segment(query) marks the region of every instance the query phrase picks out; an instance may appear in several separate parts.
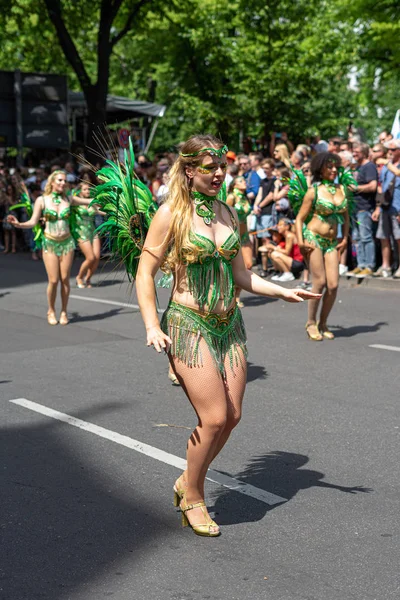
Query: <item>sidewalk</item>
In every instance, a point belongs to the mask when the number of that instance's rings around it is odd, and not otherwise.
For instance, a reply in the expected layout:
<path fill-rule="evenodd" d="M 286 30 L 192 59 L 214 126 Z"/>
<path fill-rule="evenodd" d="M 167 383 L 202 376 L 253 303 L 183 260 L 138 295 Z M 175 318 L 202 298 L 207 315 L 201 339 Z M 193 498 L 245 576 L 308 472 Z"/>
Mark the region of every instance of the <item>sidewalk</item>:
<path fill-rule="evenodd" d="M 373 288 L 378 289 L 385 289 L 396 290 L 400 291 L 400 279 L 387 278 L 379 277 L 370 277 L 358 278 L 354 276 L 349 276 L 346 274 L 341 276 L 340 277 L 340 285 L 344 285 L 347 287 L 355 287 L 360 286 Z"/>

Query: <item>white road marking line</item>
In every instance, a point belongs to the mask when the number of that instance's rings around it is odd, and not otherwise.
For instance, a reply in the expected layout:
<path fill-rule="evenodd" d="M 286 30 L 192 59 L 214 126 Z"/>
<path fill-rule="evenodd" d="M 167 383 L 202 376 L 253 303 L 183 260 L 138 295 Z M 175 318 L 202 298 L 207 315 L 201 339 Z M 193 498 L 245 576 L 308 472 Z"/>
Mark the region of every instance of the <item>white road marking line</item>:
<path fill-rule="evenodd" d="M 113 301 L 104 299 L 84 297 L 79 295 L 70 294 L 69 298 L 85 301 L 105 304 L 118 306 L 122 307 L 127 308 L 139 309 L 140 308 L 138 304 L 125 303 L 117 301 Z M 156 310 L 160 313 L 166 311 L 162 307 Z"/>
<path fill-rule="evenodd" d="M 10 400 L 10 402 L 46 416 L 58 420 L 126 447 L 181 470 L 186 469 L 186 461 L 176 456 L 159 449 L 143 443 L 132 438 L 68 415 L 24 398 Z M 209 469 L 207 475 L 207 479 L 224 487 L 254 498 L 263 502 L 271 506 L 287 501 L 287 499 L 261 489 L 231 477 Z"/>
<path fill-rule="evenodd" d="M 400 352 L 400 347 L 387 345 L 375 344 L 373 345 L 369 345 L 370 348 L 373 348 L 387 350 L 391 351 Z"/>

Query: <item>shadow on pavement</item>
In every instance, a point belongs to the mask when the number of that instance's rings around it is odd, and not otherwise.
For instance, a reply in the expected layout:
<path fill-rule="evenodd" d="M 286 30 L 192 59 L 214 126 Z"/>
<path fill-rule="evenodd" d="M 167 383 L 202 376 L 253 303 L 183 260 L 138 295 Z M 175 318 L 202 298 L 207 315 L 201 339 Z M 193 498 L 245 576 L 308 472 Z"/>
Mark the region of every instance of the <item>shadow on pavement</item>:
<path fill-rule="evenodd" d="M 262 305 L 267 304 L 278 301 L 278 299 L 277 298 L 273 298 L 262 296 L 257 296 L 253 295 L 255 296 L 248 296 L 241 298 L 242 301 L 245 307 L 253 307 Z"/>
<path fill-rule="evenodd" d="M 359 334 L 368 333 L 378 332 L 383 326 L 387 326 L 390 324 L 387 322 L 379 322 L 373 325 L 362 325 L 345 328 L 341 326 L 330 326 L 332 330 L 337 338 L 344 337 L 351 337 L 355 336 Z"/>
<path fill-rule="evenodd" d="M 260 379 L 261 380 L 265 380 L 269 375 L 267 371 L 264 366 L 260 365 L 257 365 L 250 362 L 248 362 L 247 373 L 247 382 L 249 382 Z"/>
<path fill-rule="evenodd" d="M 127 568 L 135 572 L 136 560 L 146 552 L 146 546 L 157 537 L 166 539 L 168 526 L 157 519 L 152 506 L 139 496 L 134 484 L 130 489 L 119 480 L 104 476 L 100 460 L 96 461 L 96 454 L 93 449 L 91 463 L 83 452 L 87 446 L 85 441 L 80 451 L 72 431 L 64 432 L 65 425 L 51 420 L 38 424 L 37 419 L 35 425 L 8 428 L 1 431 L 0 453 L 3 458 L 3 472 L 1 510 L 2 540 L 0 553 L 1 597 L 8 600 L 59 600 L 69 598 L 79 589 L 87 589 L 90 597 L 90 584 L 106 573 L 101 596 L 118 596 L 118 575 Z M 97 409 L 82 411 L 75 416 L 85 419 L 99 413 Z M 136 482 L 140 479 L 141 471 L 137 471 Z M 135 464 L 132 458 L 132 470 L 135 475 Z M 100 410 L 109 410 L 109 405 Z M 123 486 L 124 492 L 116 489 Z"/>
<path fill-rule="evenodd" d="M 126 311 L 127 314 L 137 312 L 133 310 L 128 310 L 127 308 L 121 307 L 122 308 L 111 309 L 102 313 L 99 313 L 94 315 L 90 315 L 80 316 L 78 312 L 71 312 L 70 323 L 78 323 L 103 320 L 117 315 L 122 311 Z"/>
<path fill-rule="evenodd" d="M 282 451 L 275 451 L 259 456 L 251 459 L 248 466 L 241 472 L 235 475 L 237 479 L 287 499 L 289 502 L 299 491 L 315 487 L 321 487 L 338 490 L 347 493 L 370 492 L 371 490 L 362 486 L 356 487 L 347 487 L 322 481 L 325 476 L 323 473 L 302 468 L 309 460 L 308 456 Z M 272 506 L 233 491 L 226 490 L 221 493 L 214 493 L 214 506 L 208 508 L 214 511 L 217 516 L 216 521 L 222 525 L 228 525 L 246 522 L 254 522 L 262 519 L 266 513 L 281 505 L 277 504 Z"/>

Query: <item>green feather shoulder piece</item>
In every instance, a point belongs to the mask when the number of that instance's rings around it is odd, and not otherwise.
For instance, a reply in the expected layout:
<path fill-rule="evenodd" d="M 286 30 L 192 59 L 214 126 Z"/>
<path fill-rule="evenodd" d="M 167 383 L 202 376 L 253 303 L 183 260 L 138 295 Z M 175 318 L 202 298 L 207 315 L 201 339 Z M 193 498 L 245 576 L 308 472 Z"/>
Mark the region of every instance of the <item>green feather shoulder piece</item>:
<path fill-rule="evenodd" d="M 95 187 L 93 200 L 90 205 L 96 204 L 102 212 L 106 213 L 106 220 L 96 231 L 100 236 L 109 233 L 111 249 L 114 256 L 122 260 L 130 279 L 135 279 L 139 260 L 147 233 L 152 219 L 158 208 L 152 197 L 150 190 L 136 176 L 134 172 L 135 157 L 132 143 L 130 138 L 129 143 L 129 149 L 124 151 L 125 164 L 114 162 L 108 159 L 105 166 L 97 172 L 97 176 L 101 183 Z"/>
<path fill-rule="evenodd" d="M 288 199 L 289 199 L 291 207 L 295 215 L 298 213 L 302 204 L 304 197 L 308 190 L 308 185 L 307 180 L 304 174 L 301 169 L 296 169 L 292 168 L 293 177 L 291 179 L 289 183 Z"/>
<path fill-rule="evenodd" d="M 345 193 L 348 203 L 348 212 L 351 217 L 355 210 L 355 205 L 354 196 L 353 192 L 349 188 L 349 186 L 357 187 L 357 182 L 355 179 L 351 170 L 340 167 L 338 169 L 338 180 L 340 185 L 343 185 Z"/>
<path fill-rule="evenodd" d="M 18 203 L 10 207 L 10 210 L 16 210 L 21 208 L 25 209 L 27 215 L 29 220 L 32 216 L 33 212 L 32 204 L 31 200 L 29 196 L 25 191 L 21 195 L 21 201 Z M 42 242 L 43 232 L 41 226 L 37 223 L 32 229 L 34 236 L 34 240 L 36 249 L 40 249 L 42 246 Z"/>

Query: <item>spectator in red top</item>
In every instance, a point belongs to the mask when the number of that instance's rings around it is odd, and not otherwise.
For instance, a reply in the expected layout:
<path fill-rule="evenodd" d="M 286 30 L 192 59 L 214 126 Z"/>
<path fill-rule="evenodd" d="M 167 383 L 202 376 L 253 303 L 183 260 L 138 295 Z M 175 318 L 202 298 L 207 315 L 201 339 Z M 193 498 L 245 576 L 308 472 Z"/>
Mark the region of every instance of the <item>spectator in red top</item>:
<path fill-rule="evenodd" d="M 270 258 L 274 267 L 280 273 L 271 278 L 273 280 L 283 282 L 293 281 L 305 268 L 304 260 L 299 248 L 295 234 L 292 231 L 292 223 L 287 217 L 279 220 L 277 227 L 278 233 L 283 237 L 284 245 L 280 244 L 271 251 Z"/>

